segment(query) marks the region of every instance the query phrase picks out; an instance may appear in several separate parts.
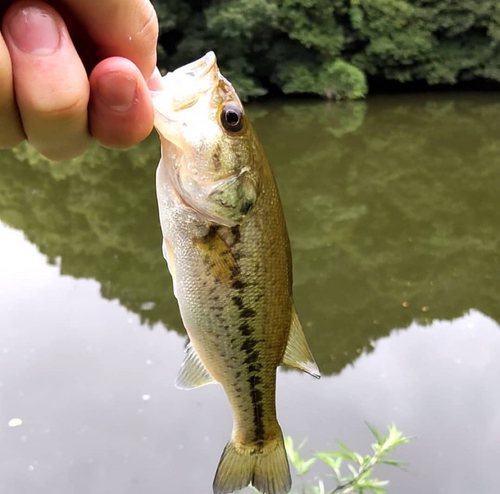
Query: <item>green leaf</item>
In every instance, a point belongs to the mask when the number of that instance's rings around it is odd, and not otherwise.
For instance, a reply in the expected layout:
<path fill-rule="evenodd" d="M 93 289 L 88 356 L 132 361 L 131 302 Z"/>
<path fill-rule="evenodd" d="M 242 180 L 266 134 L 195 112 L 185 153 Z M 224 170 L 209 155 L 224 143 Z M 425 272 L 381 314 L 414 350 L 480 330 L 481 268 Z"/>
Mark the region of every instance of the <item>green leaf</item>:
<path fill-rule="evenodd" d="M 352 474 L 354 478 L 358 477 L 359 473 L 351 464 L 346 465 Z"/>
<path fill-rule="evenodd" d="M 377 444 L 380 445 L 383 443 L 382 437 L 375 427 L 367 422 L 365 422 L 365 423 L 370 430 L 372 434 L 375 438 L 377 440 Z"/>
<path fill-rule="evenodd" d="M 377 479 L 363 479 L 356 483 L 360 488 L 365 489 L 371 490 L 377 494 L 381 494 L 385 492 L 385 488 L 384 487 L 390 482 L 386 481 L 381 481 Z"/>
<path fill-rule="evenodd" d="M 333 458 L 329 453 L 316 453 L 315 456 L 326 464 L 331 468 L 332 468 L 338 476 L 337 471 L 340 467 L 343 459 L 342 457 Z"/>
<path fill-rule="evenodd" d="M 308 438 L 306 437 L 305 437 L 297 448 L 297 451 L 300 451 L 307 442 Z"/>
<path fill-rule="evenodd" d="M 300 458 L 299 450 L 304 446 L 305 440 L 295 449 L 293 441 L 289 436 L 285 440 L 285 444 L 290 461 L 294 466 L 299 475 L 304 475 L 308 473 L 310 468 L 318 459 L 330 467 L 333 473 L 325 476 L 335 478 L 337 486 L 330 494 L 336 493 L 345 494 L 355 492 L 361 494 L 371 492 L 375 494 L 384 494 L 388 481 L 380 480 L 371 478 L 374 468 L 378 464 L 386 464 L 402 468 L 404 464 L 396 460 L 383 458 L 394 447 L 408 442 L 411 438 L 405 436 L 394 425 L 390 425 L 388 429 L 388 433 L 384 435 L 380 434 L 374 427 L 368 426 L 377 442 L 371 445 L 375 454 L 363 456 L 337 440 L 340 451 L 332 451 L 316 452 L 313 457 L 306 460 Z M 310 494 L 327 494 L 323 483 L 320 479 L 319 484 L 306 491 Z M 341 470 L 344 460 L 348 460 L 347 467 L 351 476 L 343 476 Z"/>
<path fill-rule="evenodd" d="M 364 458 L 359 454 L 355 452 L 353 452 L 354 455 L 359 465 L 363 465 L 364 461 Z"/>
<path fill-rule="evenodd" d="M 386 459 L 382 459 L 378 462 L 381 463 L 391 465 L 402 468 L 404 465 L 405 464 L 397 460 Z"/>
<path fill-rule="evenodd" d="M 314 494 L 326 494 L 326 492 L 324 484 L 322 480 L 319 480 L 317 486 L 313 486 L 312 489 Z"/>
<path fill-rule="evenodd" d="M 356 461 L 356 458 L 354 452 L 347 447 L 347 446 L 342 443 L 338 441 L 337 442 L 337 443 L 342 450 L 346 456 L 348 458 L 354 461 Z"/>
<path fill-rule="evenodd" d="M 300 471 L 296 472 L 300 475 L 304 475 L 308 472 L 310 467 L 316 462 L 316 458 L 312 458 L 310 459 L 302 462 L 300 466 Z"/>

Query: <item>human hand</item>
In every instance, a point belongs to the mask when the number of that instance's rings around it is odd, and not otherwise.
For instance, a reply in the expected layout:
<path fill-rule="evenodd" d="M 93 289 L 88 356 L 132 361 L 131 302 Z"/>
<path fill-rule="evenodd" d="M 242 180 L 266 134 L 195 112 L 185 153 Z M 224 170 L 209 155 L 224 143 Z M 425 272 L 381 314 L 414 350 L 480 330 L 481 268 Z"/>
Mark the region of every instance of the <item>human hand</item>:
<path fill-rule="evenodd" d="M 159 73 L 155 71 L 158 24 L 155 12 L 149 0 L 25 0 L 0 0 L 0 16 L 4 12 L 0 33 L 0 148 L 11 148 L 26 138 L 43 155 L 54 160 L 68 159 L 82 153 L 88 145 L 92 136 L 106 146 L 117 148 L 129 147 L 142 141 L 152 130 L 154 114 L 148 84 L 153 89 L 157 88 Z"/>

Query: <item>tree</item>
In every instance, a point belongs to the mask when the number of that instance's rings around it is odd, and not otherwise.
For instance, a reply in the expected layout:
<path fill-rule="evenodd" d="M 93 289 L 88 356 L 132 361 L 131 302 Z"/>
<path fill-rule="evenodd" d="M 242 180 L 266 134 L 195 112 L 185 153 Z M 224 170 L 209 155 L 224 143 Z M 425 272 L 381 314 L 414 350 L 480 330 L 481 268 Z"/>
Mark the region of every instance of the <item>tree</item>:
<path fill-rule="evenodd" d="M 500 82 L 500 3 L 494 0 L 191 0 L 180 3 L 173 0 L 153 0 L 159 14 L 161 31 L 159 57 L 162 67 L 169 70 L 201 56 L 209 50 L 215 50 L 223 71 L 244 98 L 261 96 L 277 89 L 285 93 L 311 93 L 334 99 L 358 99 L 367 94 L 367 78 L 375 77 L 402 82 L 422 81 L 428 84 L 451 84 L 478 79 Z"/>

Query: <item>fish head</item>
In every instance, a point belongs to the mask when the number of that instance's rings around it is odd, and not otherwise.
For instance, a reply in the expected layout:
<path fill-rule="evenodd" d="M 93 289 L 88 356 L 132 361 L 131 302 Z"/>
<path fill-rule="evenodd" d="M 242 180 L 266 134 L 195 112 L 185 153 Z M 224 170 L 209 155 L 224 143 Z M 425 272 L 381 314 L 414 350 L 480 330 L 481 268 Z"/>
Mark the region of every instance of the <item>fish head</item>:
<path fill-rule="evenodd" d="M 260 190 L 259 180 L 261 164 L 259 160 L 259 143 L 245 113 L 243 106 L 232 85 L 220 74 L 213 51 L 203 57 L 168 74 L 162 78 L 162 91 L 153 92 L 153 102 L 155 110 L 155 126 L 162 141 L 162 160 L 167 169 L 169 179 L 184 202 L 208 220 L 226 226 L 233 226 L 242 222 L 254 209 Z"/>

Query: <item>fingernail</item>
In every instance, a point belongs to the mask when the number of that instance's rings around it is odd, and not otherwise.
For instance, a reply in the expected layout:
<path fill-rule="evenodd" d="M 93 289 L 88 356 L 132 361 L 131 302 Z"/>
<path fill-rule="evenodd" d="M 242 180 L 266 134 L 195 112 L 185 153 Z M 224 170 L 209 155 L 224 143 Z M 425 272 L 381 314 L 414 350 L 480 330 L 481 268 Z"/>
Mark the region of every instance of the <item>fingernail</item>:
<path fill-rule="evenodd" d="M 19 50 L 39 56 L 45 56 L 53 54 L 59 46 L 60 42 L 60 33 L 56 21 L 48 12 L 37 7 L 30 6 L 20 9 L 10 20 L 8 27 L 12 40 Z"/>
<path fill-rule="evenodd" d="M 101 100 L 106 106 L 114 110 L 121 111 L 125 111 L 131 108 L 136 101 L 137 83 L 133 78 L 126 77 L 120 74 L 107 74 L 100 77 L 98 83 L 98 93 Z"/>

